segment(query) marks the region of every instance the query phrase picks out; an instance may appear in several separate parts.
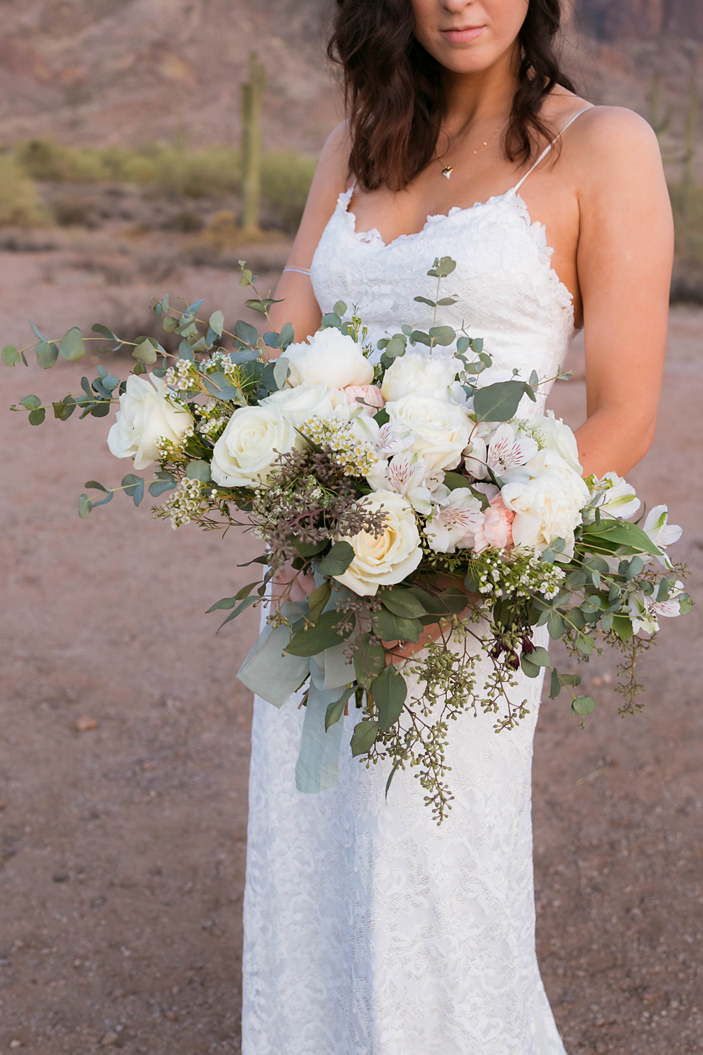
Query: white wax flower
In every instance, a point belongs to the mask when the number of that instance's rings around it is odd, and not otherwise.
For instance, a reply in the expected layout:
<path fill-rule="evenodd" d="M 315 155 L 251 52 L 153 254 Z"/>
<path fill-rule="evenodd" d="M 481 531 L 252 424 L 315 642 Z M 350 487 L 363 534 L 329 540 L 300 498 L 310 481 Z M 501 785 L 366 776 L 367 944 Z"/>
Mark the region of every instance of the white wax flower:
<path fill-rule="evenodd" d="M 428 396 L 445 401 L 453 399 L 450 389 L 454 382 L 456 375 L 461 368 L 461 363 L 452 356 L 436 352 L 430 355 L 426 352 L 408 351 L 403 355 L 395 358 L 385 374 L 381 390 L 386 401 L 394 401 L 411 394 Z"/>
<path fill-rule="evenodd" d="M 556 451 L 544 448 L 528 462 L 524 469 L 515 470 L 515 479 L 509 479 L 500 490 L 505 506 L 516 514 L 512 526 L 513 541 L 516 546 L 523 545 L 542 553 L 556 538 L 563 538 L 566 543 L 564 554 L 567 558 L 573 556 L 574 530 L 582 521 L 581 510 L 590 499 L 590 492 L 580 475 L 570 467 Z M 524 479 L 525 472 L 529 472 L 530 478 Z"/>
<path fill-rule="evenodd" d="M 211 467 L 212 479 L 223 486 L 239 486 L 255 488 L 266 481 L 278 454 L 286 453 L 295 447 L 304 448 L 305 442 L 290 421 L 276 405 L 242 407 L 235 411 L 214 448 Z"/>
<path fill-rule="evenodd" d="M 284 354 L 290 365 L 291 371 L 288 378 L 288 384 L 294 386 L 307 382 L 315 385 L 324 384 L 331 388 L 342 389 L 352 385 L 369 385 L 373 379 L 374 368 L 364 355 L 361 347 L 351 336 L 342 334 L 338 329 L 332 327 L 319 331 L 308 338 L 308 342 L 289 345 Z"/>
<path fill-rule="evenodd" d="M 402 496 L 391 491 L 381 490 L 358 500 L 367 508 L 381 509 L 386 516 L 382 534 L 378 537 L 366 532 L 361 532 L 345 539 L 354 549 L 354 558 L 345 572 L 335 578 L 357 594 L 363 596 L 375 596 L 379 586 L 397 584 L 416 569 L 422 558 L 420 538 L 413 510 L 408 500 Z"/>
<path fill-rule="evenodd" d="M 408 395 L 387 404 L 386 409 L 392 422 L 406 426 L 414 435 L 414 440 L 409 449 L 421 455 L 429 469 L 452 469 L 460 462 L 462 452 L 468 441 L 471 429 L 471 423 L 464 408 L 453 402 L 447 402 L 428 396 Z"/>
<path fill-rule="evenodd" d="M 130 375 L 126 384 L 126 390 L 119 398 L 120 408 L 117 413 L 115 422 L 108 433 L 108 446 L 112 454 L 119 458 L 133 457 L 135 470 L 143 470 L 159 457 L 158 441 L 164 438 L 176 444 L 180 442 L 187 430 L 193 426 L 194 420 L 188 410 L 170 399 L 165 380 L 151 374 L 147 376 Z"/>

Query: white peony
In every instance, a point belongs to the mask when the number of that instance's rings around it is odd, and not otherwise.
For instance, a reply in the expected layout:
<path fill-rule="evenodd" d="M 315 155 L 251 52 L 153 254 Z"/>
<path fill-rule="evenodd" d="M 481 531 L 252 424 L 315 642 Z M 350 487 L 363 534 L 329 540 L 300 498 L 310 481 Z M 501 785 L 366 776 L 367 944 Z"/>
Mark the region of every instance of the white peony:
<path fill-rule="evenodd" d="M 480 500 L 474 496 L 469 488 L 455 488 L 436 506 L 436 512 L 426 525 L 425 534 L 432 550 L 442 553 L 454 553 L 457 547 L 464 548 L 473 548 L 477 531 L 482 527 L 485 517 Z"/>
<path fill-rule="evenodd" d="M 333 400 L 325 384 L 313 384 L 309 382 L 304 382 L 293 388 L 285 388 L 273 393 L 262 400 L 260 406 L 273 405 L 278 407 L 287 419 L 299 428 L 303 422 L 312 416 L 316 416 L 324 419 L 331 417 L 334 411 Z"/>
<path fill-rule="evenodd" d="M 314 385 L 325 384 L 331 388 L 342 389 L 351 385 L 369 385 L 373 379 L 374 368 L 364 355 L 361 346 L 351 337 L 332 327 L 319 331 L 307 339 L 308 343 L 291 344 L 284 353 L 290 364 L 289 385 L 294 386 L 307 382 Z"/>
<path fill-rule="evenodd" d="M 537 431 L 540 445 L 556 451 L 570 467 L 581 475 L 583 470 L 579 460 L 579 455 L 576 439 L 571 428 L 564 423 L 562 419 L 556 418 L 553 411 L 548 410 L 545 415 L 535 415 L 527 424 L 529 428 Z"/>
<path fill-rule="evenodd" d="M 158 440 L 164 438 L 177 445 L 194 423 L 194 419 L 187 409 L 170 400 L 166 381 L 152 374 L 145 376 L 130 375 L 126 384 L 126 390 L 119 398 L 120 408 L 117 413 L 115 422 L 108 433 L 108 446 L 112 454 L 118 458 L 133 457 L 135 469 L 142 470 L 158 458 Z"/>
<path fill-rule="evenodd" d="M 294 447 L 303 448 L 305 443 L 291 422 L 276 405 L 242 407 L 235 411 L 214 448 L 211 467 L 212 479 L 223 486 L 256 487 L 265 482 L 278 455 L 289 451 Z"/>
<path fill-rule="evenodd" d="M 395 358 L 385 374 L 381 390 L 386 401 L 395 401 L 407 395 L 415 394 L 428 396 L 445 401 L 452 399 L 450 388 L 454 383 L 456 375 L 461 368 L 461 363 L 452 356 L 435 352 L 432 356 L 426 353 L 415 351 L 408 351 L 402 356 Z"/>
<path fill-rule="evenodd" d="M 358 500 L 368 508 L 382 509 L 385 514 L 383 533 L 377 537 L 369 533 L 363 532 L 345 539 L 352 545 L 355 555 L 347 570 L 335 578 L 357 594 L 363 596 L 375 596 L 379 586 L 397 584 L 416 569 L 422 558 L 420 538 L 412 508 L 407 499 L 393 492 L 381 490 Z"/>
<path fill-rule="evenodd" d="M 513 544 L 533 547 L 540 553 L 559 537 L 566 541 L 564 553 L 567 557 L 573 556 L 574 530 L 582 521 L 581 511 L 590 498 L 589 490 L 580 475 L 570 467 L 556 451 L 544 448 L 528 462 L 525 469 L 531 476 L 526 480 L 522 469 L 515 470 L 515 478 L 505 483 L 501 490 L 504 505 L 516 514 L 512 526 Z"/>
<path fill-rule="evenodd" d="M 386 405 L 386 409 L 392 422 L 405 426 L 414 433 L 414 441 L 409 449 L 421 455 L 429 469 L 452 469 L 458 464 L 471 432 L 471 423 L 465 410 L 454 402 L 447 402 L 428 396 L 408 395 Z"/>

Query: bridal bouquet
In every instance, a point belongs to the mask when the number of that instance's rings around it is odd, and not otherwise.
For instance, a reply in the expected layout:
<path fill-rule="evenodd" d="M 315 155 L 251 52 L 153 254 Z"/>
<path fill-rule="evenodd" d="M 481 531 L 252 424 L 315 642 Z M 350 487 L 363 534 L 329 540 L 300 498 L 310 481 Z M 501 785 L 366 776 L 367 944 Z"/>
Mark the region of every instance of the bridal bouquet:
<path fill-rule="evenodd" d="M 528 711 L 515 691 L 517 671 L 532 679 L 549 670 L 552 699 L 566 688 L 574 712 L 584 717 L 597 706 L 591 696 L 579 694 L 580 674 L 558 672 L 546 648 L 533 642 L 535 628 L 543 626 L 580 661 L 605 643 L 625 653 L 618 690 L 623 694 L 622 712 L 638 710 L 635 659 L 650 645 L 661 618 L 687 613 L 692 604 L 681 583 L 685 569 L 672 563 L 666 548 L 681 535 L 662 504 L 644 513 L 632 487 L 614 473 L 583 479 L 573 432 L 551 413 L 534 413 L 537 392 L 554 378 L 508 376 L 487 385 L 482 375 L 493 364 L 481 341 L 437 322 L 438 309 L 454 302 L 439 289 L 456 264 L 445 256 L 427 272 L 438 284 L 434 298 L 419 296 L 433 322 L 425 332 L 403 325 L 371 347 L 363 321 L 341 301 L 305 343 L 294 343 L 291 325 L 263 332 L 240 320 L 229 333 L 219 310 L 205 322 L 197 316 L 202 300 L 176 312 L 165 296 L 153 310 L 178 343 L 175 352 L 146 336 L 133 343 L 134 370 L 124 382 L 98 365 L 98 376 L 48 409 L 32 394 L 18 405 L 37 426 L 51 408 L 56 418 L 107 416 L 113 403 L 119 407 L 108 437 L 109 449 L 141 471 L 155 465 L 151 496 L 170 495 L 153 512 L 176 528 L 191 521 L 213 530 L 244 523 L 264 544 L 264 574 L 210 608 L 230 611 L 223 625 L 254 604 L 268 608 L 263 632 L 238 673 L 244 684 L 278 707 L 299 689 L 306 712 L 295 780 L 302 791 L 318 791 L 337 783 L 344 712 L 357 711 L 350 748 L 363 762 L 390 762 L 387 788 L 398 768 L 414 767 L 439 823 L 452 803 L 444 753 L 451 719 L 478 708 L 495 715 L 496 730 L 510 730 Z M 54 343 L 34 328 L 39 366 L 82 357 L 86 339 L 108 341 L 115 350 L 128 343 L 98 324 L 88 339 L 76 328 Z M 84 486 L 104 497 L 80 496 L 81 517 L 123 490 L 140 505 L 146 480 L 130 471 L 116 488 L 91 480 Z M 253 275 L 241 263 L 241 282 L 256 294 L 246 305 L 268 319 L 272 298 L 258 296 Z M 1 355 L 8 366 L 24 360 L 26 351 L 7 346 Z"/>

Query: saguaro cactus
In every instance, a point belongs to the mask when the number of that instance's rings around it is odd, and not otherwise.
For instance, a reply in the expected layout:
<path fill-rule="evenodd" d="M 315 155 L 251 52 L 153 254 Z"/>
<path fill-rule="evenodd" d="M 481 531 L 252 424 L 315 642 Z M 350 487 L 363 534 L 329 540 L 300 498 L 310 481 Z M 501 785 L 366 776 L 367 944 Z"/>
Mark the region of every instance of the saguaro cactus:
<path fill-rule="evenodd" d="M 243 173 L 243 226 L 246 233 L 255 234 L 259 232 L 259 214 L 261 190 L 261 114 L 265 85 L 265 69 L 258 61 L 256 53 L 252 52 L 250 56 L 249 81 L 241 85 L 241 99 L 242 131 L 241 142 Z"/>

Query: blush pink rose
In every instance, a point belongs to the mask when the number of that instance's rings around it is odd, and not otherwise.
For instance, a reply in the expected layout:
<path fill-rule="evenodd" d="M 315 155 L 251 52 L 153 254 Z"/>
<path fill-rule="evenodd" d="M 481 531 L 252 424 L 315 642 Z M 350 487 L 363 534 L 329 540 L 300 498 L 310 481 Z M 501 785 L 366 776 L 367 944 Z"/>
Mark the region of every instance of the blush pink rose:
<path fill-rule="evenodd" d="M 505 506 L 501 495 L 497 494 L 490 501 L 489 507 L 486 509 L 483 522 L 480 527 L 476 530 L 474 548 L 478 553 L 488 548 L 495 548 L 503 550 L 511 548 L 513 544 L 512 531 L 512 523 L 516 514 Z"/>
<path fill-rule="evenodd" d="M 386 402 L 381 392 L 380 388 L 374 385 L 350 385 L 343 389 L 347 403 L 357 406 L 361 406 L 364 412 L 372 416 L 380 409 L 384 407 Z M 357 402 L 357 397 L 362 398 L 367 406 Z"/>

